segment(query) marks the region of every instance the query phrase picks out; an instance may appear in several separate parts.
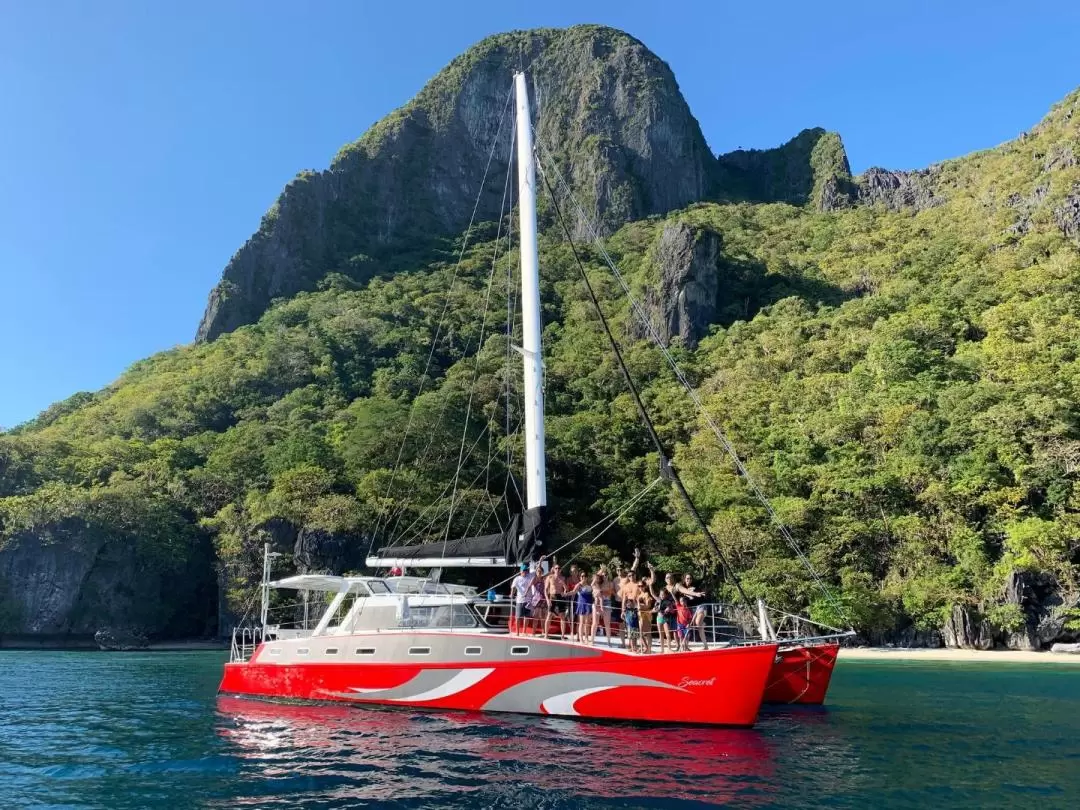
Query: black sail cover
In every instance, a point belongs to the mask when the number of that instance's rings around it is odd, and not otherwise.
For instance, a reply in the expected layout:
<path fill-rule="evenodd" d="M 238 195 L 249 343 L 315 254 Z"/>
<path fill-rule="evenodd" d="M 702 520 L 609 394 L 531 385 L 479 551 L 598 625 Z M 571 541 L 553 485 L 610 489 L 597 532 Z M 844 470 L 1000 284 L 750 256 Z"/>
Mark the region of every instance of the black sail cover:
<path fill-rule="evenodd" d="M 422 559 L 445 558 L 449 561 L 454 558 L 477 557 L 505 557 L 508 566 L 539 559 L 544 553 L 545 531 L 547 527 L 546 506 L 525 510 L 524 515 L 515 515 L 505 532 L 426 544 L 402 546 L 390 546 L 379 549 L 376 556 L 386 559 Z"/>

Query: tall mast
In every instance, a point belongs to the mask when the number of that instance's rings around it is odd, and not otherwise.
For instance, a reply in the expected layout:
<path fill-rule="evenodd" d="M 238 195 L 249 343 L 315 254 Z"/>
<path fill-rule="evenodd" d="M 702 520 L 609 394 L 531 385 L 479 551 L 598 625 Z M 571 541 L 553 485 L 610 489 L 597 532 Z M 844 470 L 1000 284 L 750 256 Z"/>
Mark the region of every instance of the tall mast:
<path fill-rule="evenodd" d="M 527 508 L 546 506 L 544 411 L 540 302 L 534 160 L 530 108 L 525 73 L 515 73 L 520 236 L 521 294 L 523 337 L 525 412 L 525 475 Z"/>

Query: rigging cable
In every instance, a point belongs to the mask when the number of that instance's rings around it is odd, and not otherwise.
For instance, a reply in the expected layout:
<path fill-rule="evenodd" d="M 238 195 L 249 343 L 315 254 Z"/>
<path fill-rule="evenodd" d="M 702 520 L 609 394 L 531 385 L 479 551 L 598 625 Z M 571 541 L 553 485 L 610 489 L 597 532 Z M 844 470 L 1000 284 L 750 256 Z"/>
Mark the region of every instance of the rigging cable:
<path fill-rule="evenodd" d="M 553 557 L 566 548 L 573 544 L 600 525 L 606 523 L 604 527 L 578 550 L 570 559 L 574 559 L 583 550 L 594 543 L 613 526 L 658 484 L 664 479 L 664 475 L 658 475 L 652 482 L 647 485 L 621 507 L 608 513 L 599 520 L 554 550 L 543 556 L 546 557 Z M 516 575 L 516 573 L 491 586 L 492 589 L 497 589 L 511 581 Z"/>
<path fill-rule="evenodd" d="M 576 208 L 580 218 L 588 228 L 599 253 L 618 282 L 634 313 L 647 332 L 651 340 L 658 348 L 677 379 L 687 392 L 702 418 L 711 430 L 750 490 L 769 515 L 770 520 L 807 571 L 832 607 L 838 611 L 841 616 L 850 621 L 847 612 L 834 596 L 814 567 L 753 477 L 730 441 L 708 412 L 696 390 L 690 383 L 658 334 L 651 320 L 630 289 L 625 279 L 606 250 L 594 222 L 575 197 L 567 182 L 560 172 L 545 144 L 537 140 L 537 146 L 542 149 L 552 164 L 552 170 Z"/>
<path fill-rule="evenodd" d="M 660 457 L 661 475 L 670 479 L 673 483 L 716 554 L 731 581 L 748 605 L 752 604 L 744 590 L 738 576 L 727 560 L 706 522 L 698 510 L 669 459 L 625 363 L 620 347 L 612 332 L 589 279 L 558 201 L 541 165 L 540 174 L 551 198 L 555 213 L 565 235 L 594 309 L 600 321 L 633 399 L 640 417 Z"/>
<path fill-rule="evenodd" d="M 416 399 L 422 393 L 439 339 L 454 289 L 484 191 L 492 161 L 497 147 L 513 91 L 512 86 L 508 91 L 487 159 L 483 176 L 467 227 L 462 242 L 458 257 L 425 365 L 418 387 Z M 398 472 L 415 415 L 416 409 L 412 407 L 383 501 L 388 501 Z M 372 535 L 373 542 L 377 535 L 385 513 L 384 509 L 377 519 Z"/>
<path fill-rule="evenodd" d="M 473 373 L 469 388 L 469 392 L 460 445 L 458 463 L 453 479 L 453 488 L 444 536 L 443 557 L 450 535 L 461 470 L 465 460 L 464 455 L 477 379 L 479 378 L 481 361 L 487 327 L 491 295 L 498 263 L 498 251 L 501 246 L 502 214 L 506 204 L 511 172 L 512 161 L 508 159 L 507 170 L 497 233 L 495 238 L 490 270 L 482 308 L 483 314 L 474 363 Z M 510 140 L 511 155 L 513 148 L 513 139 Z M 490 467 L 490 455 L 486 470 Z"/>

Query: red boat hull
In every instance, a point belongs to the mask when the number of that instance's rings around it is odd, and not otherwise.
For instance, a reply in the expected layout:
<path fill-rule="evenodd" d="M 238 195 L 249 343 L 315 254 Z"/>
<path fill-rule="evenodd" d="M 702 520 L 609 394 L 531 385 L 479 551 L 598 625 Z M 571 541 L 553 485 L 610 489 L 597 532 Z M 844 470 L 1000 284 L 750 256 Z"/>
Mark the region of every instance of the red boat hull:
<path fill-rule="evenodd" d="M 779 649 L 768 680 L 764 699 L 766 703 L 785 704 L 822 705 L 825 699 L 839 650 L 839 643 L 801 645 Z"/>
<path fill-rule="evenodd" d="M 560 642 L 499 636 L 467 636 L 461 640 L 484 644 L 486 660 L 470 660 L 418 662 L 406 660 L 380 662 L 272 660 L 268 647 L 289 642 L 270 642 L 259 647 L 250 661 L 226 664 L 220 693 L 271 698 L 481 711 L 500 711 L 659 722 L 750 726 L 755 722 L 778 648 L 771 644 L 662 655 L 639 655 Z M 445 643 L 446 636 L 433 642 L 432 634 L 409 636 L 410 645 Z M 515 660 L 501 651 L 522 650 L 525 643 L 530 649 L 526 659 Z M 346 647 L 347 640 L 333 640 L 336 646 Z"/>

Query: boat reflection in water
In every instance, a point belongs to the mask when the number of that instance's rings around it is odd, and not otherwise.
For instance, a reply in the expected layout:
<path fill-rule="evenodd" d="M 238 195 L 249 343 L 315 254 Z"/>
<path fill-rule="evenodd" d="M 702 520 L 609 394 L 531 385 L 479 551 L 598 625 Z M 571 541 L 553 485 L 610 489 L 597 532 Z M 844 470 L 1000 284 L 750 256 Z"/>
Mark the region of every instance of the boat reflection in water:
<path fill-rule="evenodd" d="M 669 728 L 539 717 L 448 712 L 407 712 L 400 709 L 279 704 L 224 697 L 218 699 L 219 731 L 233 753 L 246 763 L 242 768 L 257 798 L 279 793 L 328 800 L 394 800 L 443 797 L 454 794 L 474 794 L 473 799 L 520 796 L 522 790 L 559 797 L 645 797 L 716 802 L 737 802 L 740 807 L 768 804 L 776 799 L 773 761 L 767 739 L 756 730 L 707 727 Z"/>

